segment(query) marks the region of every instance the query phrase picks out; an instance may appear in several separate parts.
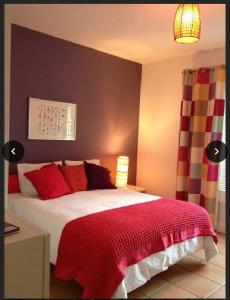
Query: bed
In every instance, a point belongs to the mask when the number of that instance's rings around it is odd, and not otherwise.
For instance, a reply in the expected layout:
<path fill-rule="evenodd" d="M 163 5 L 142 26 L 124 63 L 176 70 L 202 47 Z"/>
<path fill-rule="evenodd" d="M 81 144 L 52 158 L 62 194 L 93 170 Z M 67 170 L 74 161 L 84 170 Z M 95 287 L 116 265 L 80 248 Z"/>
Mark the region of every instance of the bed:
<path fill-rule="evenodd" d="M 74 219 L 86 216 L 95 213 L 115 208 L 123 207 L 135 204 L 153 201 L 157 201 L 162 197 L 140 193 L 123 188 L 108 190 L 98 190 L 79 192 L 67 195 L 47 201 L 42 201 L 36 197 L 27 197 L 20 193 L 9 194 L 8 207 L 14 214 L 19 216 L 45 230 L 49 232 L 51 237 L 50 252 L 50 262 L 55 265 L 57 258 L 58 245 L 64 226 L 69 222 Z M 146 283 L 150 278 L 163 271 L 180 260 L 185 256 L 198 250 L 203 249 L 207 262 L 217 254 L 217 248 L 211 236 L 198 236 L 179 243 L 174 244 L 163 251 L 158 252 L 151 255 L 134 264 L 127 267 L 124 278 L 115 291 L 112 298 L 128 298 L 127 294 Z"/>

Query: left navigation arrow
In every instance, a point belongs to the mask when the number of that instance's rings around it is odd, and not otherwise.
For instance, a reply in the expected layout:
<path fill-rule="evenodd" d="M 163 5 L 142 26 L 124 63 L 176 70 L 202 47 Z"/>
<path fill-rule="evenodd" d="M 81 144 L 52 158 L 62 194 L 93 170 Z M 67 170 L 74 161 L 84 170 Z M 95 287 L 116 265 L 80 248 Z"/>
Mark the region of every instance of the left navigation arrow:
<path fill-rule="evenodd" d="M 12 154 L 15 155 L 15 149 L 14 147 L 11 151 Z"/>
<path fill-rule="evenodd" d="M 15 163 L 19 161 L 23 158 L 24 154 L 24 149 L 23 145 L 19 142 L 14 140 L 15 141 L 10 141 L 4 145 L 2 149 L 2 153 L 5 159 L 10 162 L 13 163 Z"/>

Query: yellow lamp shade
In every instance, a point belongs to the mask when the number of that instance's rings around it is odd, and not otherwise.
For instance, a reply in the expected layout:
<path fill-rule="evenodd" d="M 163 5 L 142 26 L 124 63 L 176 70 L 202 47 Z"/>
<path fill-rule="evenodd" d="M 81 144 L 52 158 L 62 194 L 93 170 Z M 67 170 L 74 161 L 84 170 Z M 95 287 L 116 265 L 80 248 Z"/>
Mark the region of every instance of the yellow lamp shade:
<path fill-rule="evenodd" d="M 125 187 L 127 186 L 128 172 L 129 161 L 129 157 L 125 156 L 118 156 L 117 160 L 117 164 L 116 181 L 116 186 L 119 187 Z"/>
<path fill-rule="evenodd" d="M 198 4 L 180 4 L 177 9 L 174 21 L 174 38 L 177 43 L 193 43 L 199 40 L 200 36 L 201 24 L 200 17 L 199 8 Z"/>

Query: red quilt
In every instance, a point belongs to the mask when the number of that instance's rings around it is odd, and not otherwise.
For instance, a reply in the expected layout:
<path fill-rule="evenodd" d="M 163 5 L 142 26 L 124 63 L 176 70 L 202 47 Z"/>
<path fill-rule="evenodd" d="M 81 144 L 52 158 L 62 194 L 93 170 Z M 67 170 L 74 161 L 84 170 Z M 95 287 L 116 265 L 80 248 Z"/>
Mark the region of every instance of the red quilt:
<path fill-rule="evenodd" d="M 110 298 L 123 279 L 126 267 L 133 264 L 154 253 L 165 249 L 171 245 L 198 236 L 212 236 L 217 244 L 217 237 L 212 227 L 208 214 L 204 208 L 194 204 L 178 200 L 164 198 L 159 200 L 113 209 L 93 214 L 73 220 L 66 224 L 64 228 L 60 239 L 55 274 L 58 278 L 65 279 L 76 279 L 84 288 L 83 298 Z"/>

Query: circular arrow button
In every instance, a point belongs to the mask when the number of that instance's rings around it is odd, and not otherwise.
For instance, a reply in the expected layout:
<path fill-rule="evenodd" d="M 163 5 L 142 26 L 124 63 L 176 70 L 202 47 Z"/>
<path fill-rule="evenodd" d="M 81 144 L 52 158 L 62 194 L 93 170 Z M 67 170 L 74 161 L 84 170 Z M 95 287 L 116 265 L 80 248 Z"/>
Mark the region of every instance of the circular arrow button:
<path fill-rule="evenodd" d="M 14 163 L 20 161 L 24 155 L 24 148 L 22 144 L 20 142 L 16 141 L 10 141 L 4 145 L 2 151 L 2 153 L 5 159 L 10 162 Z"/>
<path fill-rule="evenodd" d="M 219 141 L 213 141 L 209 143 L 206 148 L 206 154 L 208 158 L 210 161 L 218 163 L 226 159 L 227 155 L 227 148 L 225 144 L 223 142 Z"/>

